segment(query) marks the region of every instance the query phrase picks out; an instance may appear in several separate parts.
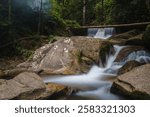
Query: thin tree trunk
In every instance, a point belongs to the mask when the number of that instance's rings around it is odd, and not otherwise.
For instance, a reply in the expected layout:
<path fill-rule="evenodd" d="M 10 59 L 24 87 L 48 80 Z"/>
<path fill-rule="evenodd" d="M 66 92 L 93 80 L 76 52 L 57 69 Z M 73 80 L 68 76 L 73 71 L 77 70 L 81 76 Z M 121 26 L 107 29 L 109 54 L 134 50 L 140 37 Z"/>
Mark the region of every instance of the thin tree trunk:
<path fill-rule="evenodd" d="M 145 0 L 145 2 L 150 13 L 150 0 Z"/>
<path fill-rule="evenodd" d="M 101 0 L 102 7 L 102 11 L 103 13 L 102 15 L 103 19 L 103 23 L 105 20 L 105 13 L 104 4 L 104 0 Z"/>
<path fill-rule="evenodd" d="M 104 7 L 104 0 L 102 0 L 102 10 Z"/>
<path fill-rule="evenodd" d="M 86 21 L 86 0 L 83 0 L 83 20 L 82 24 L 85 25 Z"/>
<path fill-rule="evenodd" d="M 42 19 L 42 14 L 43 4 L 43 0 L 41 0 L 40 5 L 39 16 L 38 29 L 37 34 L 40 35 L 41 31 Z"/>
<path fill-rule="evenodd" d="M 9 30 L 8 28 L 9 38 L 11 35 L 11 22 L 12 24 L 11 19 L 12 7 L 12 0 L 9 0 L 8 3 L 9 7 L 8 5 L 8 20 Z"/>

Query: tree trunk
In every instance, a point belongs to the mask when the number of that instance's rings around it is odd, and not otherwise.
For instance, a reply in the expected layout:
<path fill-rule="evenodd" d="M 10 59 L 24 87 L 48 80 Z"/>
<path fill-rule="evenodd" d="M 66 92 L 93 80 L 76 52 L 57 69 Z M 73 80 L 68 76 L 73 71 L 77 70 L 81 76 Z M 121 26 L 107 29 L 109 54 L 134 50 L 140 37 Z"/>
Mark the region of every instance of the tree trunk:
<path fill-rule="evenodd" d="M 43 4 L 43 0 L 41 0 L 40 3 L 39 18 L 38 25 L 38 29 L 37 34 L 40 35 L 41 34 L 41 30 L 42 20 L 42 14 Z"/>
<path fill-rule="evenodd" d="M 11 20 L 11 17 L 12 13 L 11 15 L 12 11 L 12 0 L 9 0 L 8 3 L 8 20 L 9 30 L 8 28 L 9 37 L 11 37 L 11 22 L 12 24 Z"/>
<path fill-rule="evenodd" d="M 150 13 L 150 0 L 145 0 L 147 7 Z"/>
<path fill-rule="evenodd" d="M 104 4 L 104 0 L 101 0 L 102 10 L 102 14 L 103 12 L 102 17 L 104 18 L 102 18 L 104 23 L 105 19 L 105 13 Z"/>
<path fill-rule="evenodd" d="M 86 0 L 83 0 L 83 20 L 82 25 L 85 25 L 86 21 Z"/>

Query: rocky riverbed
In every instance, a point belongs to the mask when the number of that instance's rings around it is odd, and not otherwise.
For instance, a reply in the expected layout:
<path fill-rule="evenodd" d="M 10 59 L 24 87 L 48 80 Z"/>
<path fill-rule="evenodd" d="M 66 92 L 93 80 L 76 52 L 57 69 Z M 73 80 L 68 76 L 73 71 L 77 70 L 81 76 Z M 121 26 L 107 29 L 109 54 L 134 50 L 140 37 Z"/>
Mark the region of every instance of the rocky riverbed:
<path fill-rule="evenodd" d="M 36 50 L 30 59 L 23 62 L 18 60 L 15 64 L 10 64 L 14 62 L 8 64 L 8 60 L 1 59 L 0 76 L 0 99 L 67 99 L 73 93 L 78 91 L 79 89 L 57 83 L 44 83 L 42 79 L 43 75 L 72 75 L 87 74 L 94 64 L 98 67 L 106 67 L 108 63 L 108 57 L 115 56 L 116 51 L 113 46 L 117 44 L 124 46 L 118 53 L 114 61 L 113 62 L 117 64 L 123 62 L 122 67 L 118 68 L 117 74 L 115 74 L 111 80 L 112 87 L 111 88 L 111 92 L 118 95 L 122 95 L 130 99 L 150 99 L 150 73 L 149 75 L 150 66 L 149 51 L 143 44 L 144 42 L 141 37 L 142 37 L 142 32 L 138 32 L 137 30 L 133 30 L 122 34 L 116 35 L 107 40 L 96 39 L 91 37 L 80 36 L 66 37 L 60 37 L 57 41 L 53 43 L 49 43 L 43 46 Z M 142 58 L 134 58 L 134 60 L 129 56 L 133 56 L 130 54 L 142 53 L 143 51 L 147 53 L 140 55 L 148 58 L 144 59 Z M 101 93 L 97 95 L 102 95 Z M 107 73 L 111 74 L 110 72 Z M 110 71 L 113 72 L 113 70 Z"/>

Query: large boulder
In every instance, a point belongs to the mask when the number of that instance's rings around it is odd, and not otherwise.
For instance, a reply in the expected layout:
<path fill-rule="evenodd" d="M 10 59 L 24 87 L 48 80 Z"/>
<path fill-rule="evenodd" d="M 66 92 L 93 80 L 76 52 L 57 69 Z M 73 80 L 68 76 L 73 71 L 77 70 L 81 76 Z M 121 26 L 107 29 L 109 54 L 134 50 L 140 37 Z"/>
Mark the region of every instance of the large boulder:
<path fill-rule="evenodd" d="M 42 80 L 37 74 L 28 72 L 23 72 L 14 78 L 9 80 L 1 79 L 0 80 L 0 99 L 3 100 L 11 99 L 26 100 L 44 99 L 53 99 L 66 98 L 71 94 L 73 90 L 71 88 L 61 85 L 53 83 L 49 83 L 45 84 Z"/>
<path fill-rule="evenodd" d="M 149 73 L 150 69 L 150 64 L 145 64 L 147 65 L 143 65 L 135 68 L 129 72 L 126 73 L 117 77 L 117 78 L 113 83 L 112 87 L 111 88 L 111 92 L 116 93 L 127 96 L 127 97 L 135 99 L 150 99 L 150 71 Z"/>
<path fill-rule="evenodd" d="M 22 68 L 23 67 L 33 71 L 40 71 L 40 73 L 47 74 L 78 74 L 83 72 L 87 72 L 89 69 L 93 64 L 97 64 L 98 66 L 100 58 L 102 58 L 104 62 L 105 60 L 105 55 L 108 54 L 112 47 L 110 43 L 97 39 L 82 37 L 61 37 L 63 38 L 59 40 L 54 43 L 50 44 L 48 44 L 36 50 L 34 54 L 32 59 L 26 62 L 19 65 L 17 66 Z"/>
<path fill-rule="evenodd" d="M 42 92 L 45 91 L 45 85 L 40 77 L 34 73 L 30 73 L 26 72 L 20 74 L 14 78 L 10 80 L 6 80 L 2 79 L 0 81 L 0 99 L 36 99 L 37 96 L 41 95 Z"/>

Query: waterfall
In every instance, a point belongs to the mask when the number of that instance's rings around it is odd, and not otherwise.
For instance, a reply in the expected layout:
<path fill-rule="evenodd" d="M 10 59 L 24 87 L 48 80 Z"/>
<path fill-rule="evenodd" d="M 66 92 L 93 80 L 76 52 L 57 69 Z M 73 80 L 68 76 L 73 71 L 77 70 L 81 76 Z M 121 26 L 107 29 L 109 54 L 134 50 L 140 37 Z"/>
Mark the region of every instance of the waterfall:
<path fill-rule="evenodd" d="M 98 29 L 98 30 L 95 36 L 94 37 L 94 38 L 107 39 L 111 37 L 115 32 L 115 28 L 102 28 Z"/>
<path fill-rule="evenodd" d="M 113 27 L 109 28 L 89 28 L 88 31 L 88 36 L 95 37 L 93 38 L 107 39 L 111 37 L 111 36 L 115 34 L 115 28 L 111 28 Z"/>

